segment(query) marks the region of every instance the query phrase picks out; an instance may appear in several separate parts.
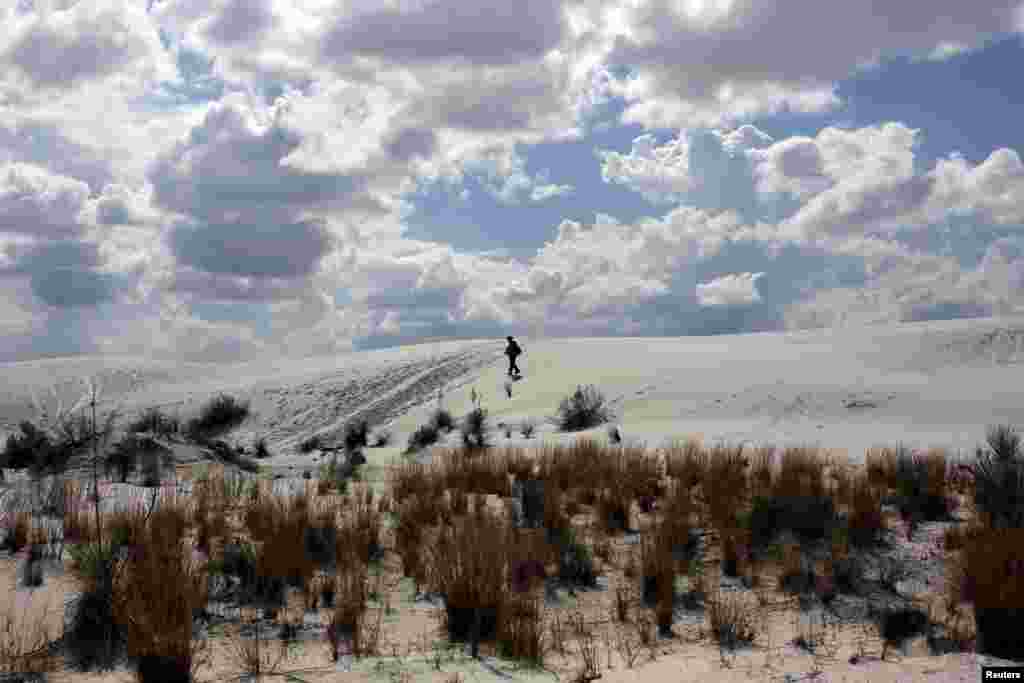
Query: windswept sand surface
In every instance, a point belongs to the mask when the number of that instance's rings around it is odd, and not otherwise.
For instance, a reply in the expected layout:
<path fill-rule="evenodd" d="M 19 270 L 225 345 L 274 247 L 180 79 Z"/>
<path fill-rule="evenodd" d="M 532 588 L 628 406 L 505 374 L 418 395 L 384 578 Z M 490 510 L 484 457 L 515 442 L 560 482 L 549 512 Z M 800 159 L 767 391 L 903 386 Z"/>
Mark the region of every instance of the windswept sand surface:
<path fill-rule="evenodd" d="M 231 438 L 246 443 L 261 435 L 281 457 L 290 456 L 301 439 L 317 433 L 334 435 L 349 418 L 365 418 L 375 425 L 389 425 L 402 442 L 434 407 L 438 389 L 445 390 L 445 406 L 458 416 L 471 408 L 470 391 L 475 388 L 495 422 L 514 424 L 527 417 L 542 421 L 577 384 L 594 384 L 610 399 L 625 437 L 656 445 L 667 437 L 698 434 L 709 440 L 816 444 L 845 451 L 858 461 L 869 446 L 902 442 L 916 447 L 943 446 L 968 453 L 982 440 L 987 424 L 1021 422 L 1024 399 L 1024 319 L 983 319 L 832 330 L 689 338 L 612 338 L 521 340 L 526 352 L 520 363 L 526 378 L 512 385 L 513 398 L 506 397 L 503 340 L 477 340 L 432 344 L 270 364 L 263 362 L 232 365 L 171 364 L 130 358 L 96 358 L 35 361 L 0 365 L 0 433 L 13 431 L 19 419 L 35 419 L 29 388 L 52 407 L 46 391 L 55 387 L 68 408 L 84 393 L 75 380 L 98 375 L 103 383 L 103 407 L 120 406 L 128 416 L 153 405 L 188 418 L 212 395 L 224 391 L 250 401 L 254 415 Z M 559 440 L 565 438 L 542 426 L 537 436 Z"/>
<path fill-rule="evenodd" d="M 30 398 L 33 391 L 51 416 L 60 402 L 67 409 L 84 395 L 80 379 L 99 376 L 103 389 L 100 413 L 117 405 L 128 418 L 153 405 L 188 419 L 206 399 L 223 391 L 250 402 L 253 414 L 228 440 L 246 444 L 265 436 L 273 457 L 263 463 L 280 470 L 313 468 L 318 461 L 295 450 L 300 441 L 314 434 L 335 437 L 346 422 L 357 417 L 393 431 L 392 446 L 368 450 L 367 479 L 380 487 L 387 468 L 415 428 L 426 421 L 441 389 L 444 405 L 457 417 L 470 410 L 473 389 L 489 412 L 496 444 L 524 445 L 575 440 L 579 435 L 561 435 L 543 421 L 578 384 L 595 384 L 610 401 L 624 437 L 656 446 L 667 438 L 698 434 L 707 442 L 809 443 L 844 452 L 859 461 L 873 445 L 943 446 L 967 455 L 983 441 L 988 424 L 1024 424 L 1024 319 L 986 319 L 856 329 L 695 338 L 522 339 L 524 380 L 511 384 L 512 398 L 507 397 L 503 340 L 458 341 L 270 364 L 265 362 L 230 365 L 179 364 L 135 358 L 77 358 L 2 364 L 0 373 L 0 438 L 14 429 L 19 420 L 39 418 Z M 601 681 L 811 680 L 812 658 L 786 649 L 756 651 L 724 667 L 713 647 L 674 642 L 658 660 L 606 671 Z M 978 681 L 979 658 L 968 654 L 932 657 L 911 653 L 886 663 L 872 658 L 853 666 L 842 656 L 823 666 L 818 681 Z M 446 681 L 453 671 L 463 671 L 465 681 L 555 680 L 551 673 L 494 673 L 476 663 L 449 664 L 438 674 L 420 657 L 406 660 L 417 681 Z M 393 663 L 354 662 L 352 671 L 323 666 L 324 654 L 315 646 L 302 681 L 392 680 Z M 50 577 L 36 598 L 63 600 L 74 590 L 68 575 Z M 52 679 L 113 683 L 130 679 L 122 673 L 58 675 Z M 108 504 L 140 494 L 138 487 L 116 485 L 108 489 Z M 516 427 L 524 418 L 539 422 L 533 439 L 521 438 Z M 0 579 L 13 587 L 15 561 L 4 560 Z M 199 457 L 184 446 L 175 449 L 181 463 Z M 24 601 L 29 592 L 19 588 L 9 593 Z M 220 670 L 212 680 L 227 680 Z"/>

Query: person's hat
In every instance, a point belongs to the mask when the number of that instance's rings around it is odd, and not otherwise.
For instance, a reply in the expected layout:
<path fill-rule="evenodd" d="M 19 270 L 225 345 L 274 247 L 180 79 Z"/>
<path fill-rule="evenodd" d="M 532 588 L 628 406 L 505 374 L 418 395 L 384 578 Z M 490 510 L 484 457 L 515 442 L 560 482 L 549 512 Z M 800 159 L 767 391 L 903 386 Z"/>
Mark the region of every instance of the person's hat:
<path fill-rule="evenodd" d="M 513 339 L 513 337 L 512 336 L 508 336 L 507 339 L 508 341 L 512 341 Z"/>

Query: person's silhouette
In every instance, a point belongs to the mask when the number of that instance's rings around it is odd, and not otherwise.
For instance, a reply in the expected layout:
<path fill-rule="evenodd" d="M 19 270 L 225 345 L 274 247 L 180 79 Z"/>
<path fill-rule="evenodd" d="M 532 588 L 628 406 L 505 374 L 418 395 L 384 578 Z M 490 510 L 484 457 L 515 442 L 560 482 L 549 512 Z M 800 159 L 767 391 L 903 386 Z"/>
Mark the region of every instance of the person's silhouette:
<path fill-rule="evenodd" d="M 517 376 L 521 375 L 521 371 L 517 365 L 516 360 L 523 352 L 521 348 L 511 335 L 507 337 L 508 344 L 506 348 L 505 353 L 509 358 L 510 363 L 508 373 L 509 376 Z"/>

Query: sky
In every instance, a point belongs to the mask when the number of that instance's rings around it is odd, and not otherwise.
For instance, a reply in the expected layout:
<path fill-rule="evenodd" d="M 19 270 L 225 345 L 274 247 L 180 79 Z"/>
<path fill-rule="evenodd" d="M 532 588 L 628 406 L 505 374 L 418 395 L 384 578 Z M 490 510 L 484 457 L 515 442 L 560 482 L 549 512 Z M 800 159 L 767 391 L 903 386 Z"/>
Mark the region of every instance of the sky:
<path fill-rule="evenodd" d="M 793 3 L 768 0 L 414 0 L 15 0 L 0 4 L 0 362 L 84 354 L 125 354 L 215 362 L 319 355 L 453 338 L 709 335 L 1024 314 L 1024 103 L 1014 65 L 1024 62 L 1024 4 L 1018 0 Z"/>

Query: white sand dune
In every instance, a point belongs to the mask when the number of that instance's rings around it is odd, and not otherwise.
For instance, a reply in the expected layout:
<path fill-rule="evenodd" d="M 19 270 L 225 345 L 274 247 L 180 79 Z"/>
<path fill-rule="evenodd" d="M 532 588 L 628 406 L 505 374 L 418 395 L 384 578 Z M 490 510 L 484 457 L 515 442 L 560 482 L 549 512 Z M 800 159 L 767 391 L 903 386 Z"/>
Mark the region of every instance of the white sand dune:
<path fill-rule="evenodd" d="M 947 321 L 847 329 L 686 338 L 521 339 L 527 353 L 519 360 L 526 379 L 512 384 L 512 398 L 506 396 L 502 340 L 475 340 L 430 344 L 293 361 L 217 365 L 100 357 L 43 360 L 0 365 L 0 430 L 11 432 L 19 419 L 35 419 L 30 390 L 42 397 L 55 388 L 68 408 L 84 391 L 74 381 L 99 375 L 103 388 L 101 410 L 117 405 L 129 416 L 154 405 L 188 418 L 204 400 L 222 391 L 250 401 L 254 414 L 231 438 L 245 442 L 261 435 L 281 458 L 274 464 L 289 464 L 299 441 L 313 434 L 335 435 L 347 420 L 366 417 L 374 425 L 390 425 L 401 443 L 435 406 L 438 389 L 445 390 L 444 405 L 457 416 L 471 409 L 470 390 L 477 390 L 494 423 L 547 418 L 578 384 L 594 384 L 608 397 L 624 436 L 656 445 L 670 436 L 699 435 L 708 441 L 817 444 L 844 452 L 857 461 L 869 446 L 901 442 L 914 447 L 942 446 L 968 454 L 982 441 L 987 424 L 1021 422 L 1024 402 L 1024 318 Z M 537 435 L 545 439 L 571 439 L 542 426 Z"/>

